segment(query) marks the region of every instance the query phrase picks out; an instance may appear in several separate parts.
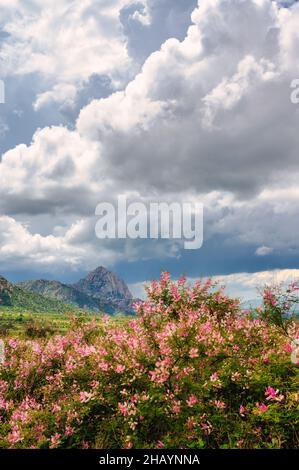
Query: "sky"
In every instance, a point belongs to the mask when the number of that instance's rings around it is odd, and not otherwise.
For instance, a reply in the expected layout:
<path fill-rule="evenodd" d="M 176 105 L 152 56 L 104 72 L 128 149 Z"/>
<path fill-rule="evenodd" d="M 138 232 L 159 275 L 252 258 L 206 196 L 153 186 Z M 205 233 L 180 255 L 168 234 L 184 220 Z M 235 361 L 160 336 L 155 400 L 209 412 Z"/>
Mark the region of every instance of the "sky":
<path fill-rule="evenodd" d="M 190 280 L 203 276 L 217 276 L 233 294 L 251 298 L 260 282 L 285 281 L 299 276 L 299 172 L 298 161 L 299 139 L 299 105 L 291 102 L 291 82 L 299 77 L 299 4 L 292 1 L 246 0 L 68 0 L 0 0 L 0 78 L 5 84 L 5 103 L 0 105 L 0 273 L 13 281 L 34 278 L 58 279 L 64 282 L 73 282 L 100 265 L 117 272 L 130 286 L 135 295 L 140 295 L 142 283 L 159 276 L 161 270 L 168 270 L 175 278 L 184 273 Z M 204 206 L 204 243 L 199 250 L 185 250 L 181 240 L 99 240 L 95 234 L 97 203 L 115 202 L 120 194 L 133 201 L 200 201 Z"/>

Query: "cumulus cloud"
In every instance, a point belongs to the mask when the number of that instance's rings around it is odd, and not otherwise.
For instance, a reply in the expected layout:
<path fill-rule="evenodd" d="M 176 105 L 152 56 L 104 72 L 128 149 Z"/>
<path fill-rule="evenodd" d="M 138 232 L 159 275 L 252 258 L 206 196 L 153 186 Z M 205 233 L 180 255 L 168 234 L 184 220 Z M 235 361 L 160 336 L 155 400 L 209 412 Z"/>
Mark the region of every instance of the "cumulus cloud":
<path fill-rule="evenodd" d="M 265 184 L 270 184 L 286 166 L 291 170 L 297 168 L 297 154 L 299 115 L 289 99 L 289 87 L 291 76 L 288 68 L 290 49 L 295 50 L 296 36 L 294 31 L 290 42 L 290 23 L 298 23 L 299 8 L 293 7 L 292 11 L 279 10 L 272 1 L 240 1 L 204 0 L 192 15 L 193 24 L 189 29 L 186 37 L 182 42 L 171 38 L 163 44 L 160 51 L 153 53 L 146 61 L 142 70 L 123 92 L 118 92 L 103 100 L 94 101 L 81 111 L 77 124 L 79 133 L 95 140 L 99 139 L 103 145 L 103 156 L 113 177 L 122 179 L 144 188 L 185 190 L 187 186 L 197 191 L 228 190 L 245 197 L 261 190 Z"/>
<path fill-rule="evenodd" d="M 186 0 L 182 1 L 164 0 L 139 0 L 130 5 L 124 6 L 120 13 L 120 17 L 127 39 L 127 45 L 130 56 L 138 63 L 142 64 L 151 53 L 160 49 L 160 47 L 167 39 L 175 37 L 181 40 L 184 39 L 187 30 L 190 25 L 190 17 L 192 12 L 197 5 L 197 0 Z"/>
<path fill-rule="evenodd" d="M 51 127 L 37 131 L 30 146 L 20 145 L 4 154 L 1 162 L 0 183 L 1 200 L 0 205 L 4 213 L 10 214 L 19 213 L 50 213 L 58 209 L 75 213 L 83 213 L 90 210 L 90 200 L 94 187 L 98 187 L 100 175 L 96 171 L 96 162 L 100 152 L 97 144 L 88 142 L 77 133 L 62 127 Z"/>
<path fill-rule="evenodd" d="M 94 221 L 87 219 L 78 219 L 67 227 L 57 226 L 53 228 L 53 234 L 45 235 L 38 233 L 33 233 L 26 223 L 18 221 L 11 217 L 5 216 L 0 216 L 0 258 L 1 270 L 6 272 L 27 271 L 38 273 L 42 272 L 55 274 L 59 277 L 66 272 L 70 273 L 95 268 L 94 263 L 108 265 L 112 265 L 117 259 L 121 259 L 123 255 L 121 250 L 118 255 L 117 250 L 112 250 L 107 246 L 101 246 L 95 242 L 94 231 Z"/>
<path fill-rule="evenodd" d="M 62 237 L 55 237 L 51 235 L 44 237 L 38 234 L 31 234 L 25 226 L 10 217 L 2 216 L 0 219 L 0 260 L 2 269 L 12 270 L 17 267 L 23 264 L 22 268 L 29 265 L 45 269 L 55 266 L 61 266 L 61 259 L 64 263 L 68 263 L 70 267 L 77 265 L 83 253 L 83 248 L 71 246 L 67 244 L 67 240 Z"/>
<path fill-rule="evenodd" d="M 264 271 L 252 273 L 246 273 L 246 272 L 220 276 L 213 276 L 210 278 L 220 286 L 224 286 L 227 293 L 232 296 L 239 299 L 249 305 L 256 306 L 258 300 L 260 300 L 260 292 L 263 287 L 267 285 L 277 285 L 279 284 L 286 285 L 294 281 L 298 281 L 299 277 L 299 269 L 283 269 L 281 270 Z M 129 286 L 131 291 L 135 297 L 145 298 L 145 286 L 151 282 L 147 280 L 142 282 L 133 283 Z M 194 284 L 198 280 L 190 277 L 186 279 L 190 285 Z"/>
<path fill-rule="evenodd" d="M 60 81 L 86 78 L 93 73 L 110 73 L 117 79 L 119 72 L 126 64 L 128 60 L 123 33 L 118 19 L 120 9 L 129 2 L 125 0 L 100 0 L 92 1 L 88 0 L 83 2 L 66 0 L 54 5 L 52 1 L 38 1 L 32 2 L 6 2 L 2 9 L 2 29 L 10 35 L 3 47 L 3 54 L 7 54 L 10 58 L 10 67 L 15 67 L 14 72 L 20 74 L 36 72 L 62 80 Z"/>
<path fill-rule="evenodd" d="M 133 243 L 128 240 L 98 240 L 95 235 L 95 221 L 94 217 L 77 219 L 71 223 L 66 219 L 62 225 L 54 225 L 49 234 L 36 233 L 32 228 L 32 224 L 17 220 L 8 216 L 0 216 L 0 256 L 1 274 L 5 273 L 9 276 L 13 273 L 19 276 L 26 272 L 35 277 L 43 275 L 69 280 L 72 276 L 75 280 L 80 274 L 93 269 L 100 265 L 112 267 L 117 263 L 124 262 L 129 263 L 138 260 L 159 260 L 178 256 L 178 243 L 171 240 L 159 241 L 152 241 L 145 245 L 140 239 Z"/>
<path fill-rule="evenodd" d="M 227 291 L 232 295 L 248 301 L 256 299 L 260 291 L 264 286 L 281 284 L 286 285 L 294 281 L 298 281 L 299 277 L 299 269 L 281 269 L 283 270 L 264 271 L 253 273 L 237 273 L 225 276 L 214 276 L 213 279 L 221 285 L 227 286 Z"/>
<path fill-rule="evenodd" d="M 55 103 L 59 105 L 73 107 L 75 103 L 75 99 L 77 94 L 77 89 L 75 85 L 69 84 L 56 84 L 52 90 L 48 91 L 38 94 L 33 106 L 35 110 L 38 110 L 45 106 L 50 104 Z"/>
<path fill-rule="evenodd" d="M 113 199 L 120 192 L 135 191 L 136 197 L 176 198 L 201 200 L 206 206 L 206 240 L 218 235 L 230 241 L 232 250 L 236 242 L 250 247 L 252 255 L 260 258 L 275 252 L 297 251 L 298 215 L 298 108 L 290 102 L 290 82 L 299 72 L 298 61 L 299 39 L 299 6 L 295 4 L 290 8 L 280 8 L 277 3 L 269 0 L 201 0 L 191 15 L 184 37 L 172 37 L 148 57 L 140 71 L 125 87 L 119 86 L 131 67 L 132 36 L 126 39 L 128 20 L 141 24 L 141 34 L 157 22 L 157 12 L 170 2 L 130 2 L 125 0 L 72 2 L 65 1 L 63 5 L 52 9 L 49 3 L 36 1 L 29 4 L 15 2 L 4 8 L 4 28 L 10 35 L 5 41 L 4 53 L 11 53 L 15 71 L 19 75 L 35 72 L 47 78 L 47 88 L 39 92 L 35 100 L 35 109 L 39 110 L 51 103 L 61 103 L 70 108 L 75 101 L 78 82 L 88 83 L 92 74 L 98 77 L 108 76 L 104 96 L 94 100 L 82 109 L 74 129 L 55 126 L 37 130 L 30 144 L 17 146 L 4 154 L 0 166 L 0 206 L 3 212 L 13 219 L 30 216 L 37 235 L 39 217 L 52 213 L 54 237 L 72 247 L 85 243 L 86 257 L 91 259 L 95 252 L 90 228 L 77 220 L 90 219 L 98 202 Z M 113 250 L 120 250 L 128 259 L 141 258 L 146 252 L 145 243 L 131 245 L 109 245 L 109 260 L 118 259 Z M 75 223 L 66 237 L 65 227 L 59 235 L 60 214 L 67 214 L 69 224 Z M 170 243 L 164 255 L 179 256 Z M 163 254 L 162 245 L 156 245 L 154 252 Z M 15 16 L 17 5 L 24 15 Z M 48 244 L 50 254 L 56 246 Z M 185 11 L 193 5 L 189 1 Z"/>
<path fill-rule="evenodd" d="M 253 247 L 253 251 L 257 256 L 268 254 L 275 252 L 279 253 L 298 253 L 299 210 L 298 203 L 298 186 L 293 186 L 290 183 L 289 188 L 265 190 L 261 192 L 258 196 L 249 201 L 239 201 L 235 199 L 225 199 L 229 204 L 223 206 L 223 199 L 218 196 L 210 197 L 207 202 L 210 213 L 209 235 L 217 234 L 221 234 L 228 238 L 231 244 L 237 243 Z"/>
<path fill-rule="evenodd" d="M 37 74 L 44 83 L 44 95 L 38 96 L 35 106 L 39 107 L 51 99 L 55 102 L 73 99 L 74 86 L 79 90 L 90 76 L 94 74 L 109 76 L 116 87 L 126 82 L 129 69 L 132 65 L 126 46 L 126 38 L 119 18 L 120 10 L 132 0 L 93 0 L 77 1 L 63 0 L 56 4 L 51 1 L 36 0 L 32 2 L 15 1 L 1 3 L 1 11 L 0 30 L 4 31 L 7 35 L 1 46 L 1 54 L 3 65 L 2 75 L 8 77 L 19 75 Z"/>

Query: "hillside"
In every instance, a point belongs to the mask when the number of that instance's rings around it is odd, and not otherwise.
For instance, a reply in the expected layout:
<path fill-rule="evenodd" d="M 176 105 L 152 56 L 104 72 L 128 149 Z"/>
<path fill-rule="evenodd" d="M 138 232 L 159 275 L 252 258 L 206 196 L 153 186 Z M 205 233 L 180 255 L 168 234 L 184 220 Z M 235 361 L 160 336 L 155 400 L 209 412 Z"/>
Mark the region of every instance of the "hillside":
<path fill-rule="evenodd" d="M 64 313 L 72 310 L 73 306 L 60 301 L 56 299 L 46 297 L 38 293 L 23 289 L 9 282 L 4 278 L 0 276 L 0 307 L 8 307 L 21 308 L 25 310 L 29 310 L 35 312 L 58 312 Z"/>
<path fill-rule="evenodd" d="M 25 281 L 18 284 L 21 289 L 43 295 L 43 296 L 60 301 L 61 302 L 72 304 L 84 309 L 99 310 L 99 301 L 89 296 L 69 285 L 57 281 L 39 280 L 34 281 Z"/>
<path fill-rule="evenodd" d="M 91 272 L 84 278 L 72 285 L 65 284 L 58 281 L 41 280 L 25 281 L 16 285 L 23 290 L 44 296 L 48 298 L 74 305 L 77 307 L 91 310 L 104 312 L 113 315 L 118 313 L 131 314 L 134 312 L 132 307 L 134 299 L 129 289 L 123 280 L 119 278 L 116 274 L 103 267 L 99 267 Z"/>

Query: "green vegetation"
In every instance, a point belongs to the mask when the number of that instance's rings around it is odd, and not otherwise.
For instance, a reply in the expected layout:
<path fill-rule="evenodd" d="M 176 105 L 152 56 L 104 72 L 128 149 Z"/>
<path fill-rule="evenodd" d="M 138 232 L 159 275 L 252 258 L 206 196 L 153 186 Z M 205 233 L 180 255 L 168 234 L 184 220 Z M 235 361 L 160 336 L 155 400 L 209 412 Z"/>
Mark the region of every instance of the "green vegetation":
<path fill-rule="evenodd" d="M 42 338 L 51 336 L 54 334 L 63 334 L 67 332 L 73 323 L 74 319 L 81 324 L 95 319 L 96 322 L 100 321 L 103 314 L 98 311 L 84 309 L 70 303 L 40 294 L 12 284 L 2 277 L 0 277 L 0 337 L 4 337 L 11 336 L 23 338 Z M 116 323 L 126 321 L 122 315 L 116 316 Z"/>
<path fill-rule="evenodd" d="M 0 336 L 27 336 L 26 333 L 27 328 L 33 323 L 40 326 L 41 328 L 48 327 L 54 332 L 63 333 L 67 331 L 71 321 L 71 313 L 64 312 L 57 313 L 49 311 L 47 312 L 44 311 L 40 312 L 25 310 L 19 307 L 0 307 Z M 76 314 L 80 317 L 80 312 Z M 87 317 L 91 317 L 88 313 Z"/>
<path fill-rule="evenodd" d="M 23 309 L 35 312 L 55 312 L 59 314 L 64 313 L 74 309 L 73 305 L 69 305 L 57 300 L 51 298 L 45 297 L 39 294 L 24 290 L 14 286 L 11 296 L 12 306 Z"/>
<path fill-rule="evenodd" d="M 80 323 L 86 323 L 94 320 L 97 322 L 101 322 L 102 318 L 102 314 L 96 314 L 92 312 L 82 310 L 71 307 L 66 311 L 62 312 L 46 311 L 32 311 L 17 307 L 6 307 L 0 306 L 0 337 L 5 337 L 9 336 L 26 338 L 27 337 L 31 337 L 30 332 L 32 326 L 41 331 L 46 330 L 47 334 L 45 335 L 37 333 L 36 337 L 50 336 L 55 333 L 60 334 L 64 334 L 72 327 L 74 320 Z M 120 325 L 129 321 L 131 317 L 119 315 L 119 316 L 112 317 L 115 323 Z"/>
<path fill-rule="evenodd" d="M 40 312 L 48 312 L 65 313 L 76 308 L 70 304 L 68 304 L 59 300 L 47 297 L 35 292 L 28 291 L 10 283 L 4 278 L 0 276 L 0 309 L 6 308 L 21 309 L 25 311 Z"/>
<path fill-rule="evenodd" d="M 130 320 L 120 318 L 95 316 L 95 321 L 87 321 L 89 314 L 74 316 L 72 323 L 56 326 L 68 329 L 64 335 L 53 333 L 54 320 L 68 317 L 63 314 L 52 317 L 52 323 L 46 323 L 44 314 L 30 318 L 21 332 L 24 337 L 4 336 L 2 361 L 0 365 L 0 448 L 85 448 L 111 449 L 118 448 L 170 448 L 193 449 L 201 448 L 280 449 L 298 448 L 299 400 L 299 323 L 290 315 L 297 300 L 298 285 L 292 285 L 286 290 L 267 288 L 263 294 L 263 306 L 255 312 L 243 311 L 236 300 L 228 297 L 210 281 L 188 286 L 184 277 L 174 284 L 167 273 L 163 273 L 159 282 L 153 282 L 147 289 L 148 300 L 136 306 L 137 316 Z"/>

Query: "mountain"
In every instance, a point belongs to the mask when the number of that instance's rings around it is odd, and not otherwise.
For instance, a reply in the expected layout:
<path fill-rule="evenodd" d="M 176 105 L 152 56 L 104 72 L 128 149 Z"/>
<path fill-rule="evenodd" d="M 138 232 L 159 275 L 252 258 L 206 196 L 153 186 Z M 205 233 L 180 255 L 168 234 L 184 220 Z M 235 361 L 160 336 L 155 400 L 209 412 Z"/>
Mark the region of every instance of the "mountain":
<path fill-rule="evenodd" d="M 105 268 L 101 266 L 91 272 L 84 278 L 73 284 L 73 287 L 79 291 L 95 299 L 99 300 L 102 306 L 107 313 L 115 313 L 119 311 L 126 313 L 131 313 L 132 309 L 133 297 L 124 281 L 118 277 L 115 273 L 109 271 Z"/>
<path fill-rule="evenodd" d="M 70 305 L 55 299 L 46 297 L 38 293 L 32 292 L 29 291 L 11 283 L 4 278 L 0 276 L 0 306 L 21 308 L 25 310 L 40 312 L 59 312 L 64 313 L 70 311 L 73 307 Z"/>
<path fill-rule="evenodd" d="M 12 305 L 12 300 L 11 298 L 13 290 L 13 285 L 9 283 L 6 279 L 1 276 L 0 277 L 0 306 L 8 306 Z"/>
<path fill-rule="evenodd" d="M 25 291 L 37 294 L 82 308 L 97 311 L 101 311 L 110 314 L 124 313 L 129 314 L 133 313 L 132 305 L 134 300 L 132 295 L 124 281 L 115 274 L 101 266 L 89 273 L 86 277 L 71 285 L 65 284 L 58 281 L 37 280 L 22 282 L 16 285 Z"/>
<path fill-rule="evenodd" d="M 58 300 L 62 302 L 72 304 L 77 306 L 83 309 L 99 310 L 99 301 L 89 296 L 69 285 L 62 283 L 58 281 L 38 280 L 33 280 L 31 281 L 25 281 L 18 284 L 19 287 L 28 291 L 37 293 L 49 298 Z"/>

